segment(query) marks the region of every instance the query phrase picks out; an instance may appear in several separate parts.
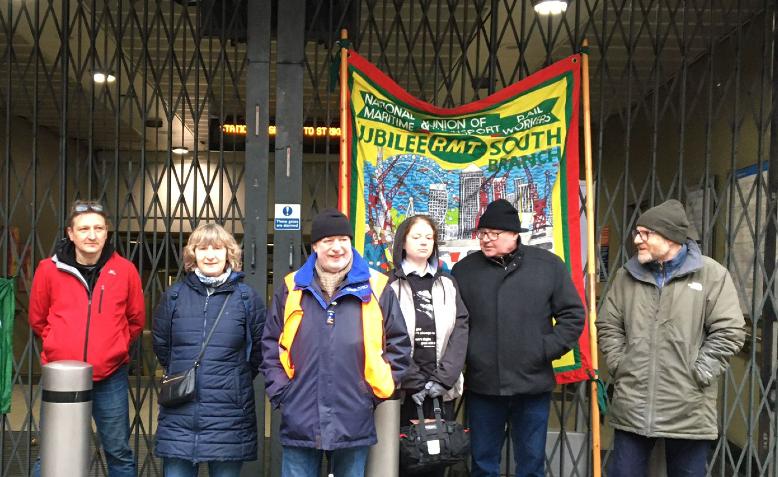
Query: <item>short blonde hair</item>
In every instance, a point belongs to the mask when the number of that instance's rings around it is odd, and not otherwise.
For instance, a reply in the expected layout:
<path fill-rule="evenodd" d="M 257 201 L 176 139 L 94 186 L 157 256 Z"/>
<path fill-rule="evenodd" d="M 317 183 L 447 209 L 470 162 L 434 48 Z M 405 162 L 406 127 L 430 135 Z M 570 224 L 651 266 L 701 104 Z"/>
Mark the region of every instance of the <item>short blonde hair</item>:
<path fill-rule="evenodd" d="M 200 225 L 192 232 L 184 249 L 184 269 L 188 272 L 194 270 L 197 266 L 195 251 L 197 247 L 210 245 L 217 246 L 224 246 L 227 250 L 227 262 L 234 272 L 242 270 L 242 252 L 234 237 L 220 225 L 215 223 L 207 223 Z"/>

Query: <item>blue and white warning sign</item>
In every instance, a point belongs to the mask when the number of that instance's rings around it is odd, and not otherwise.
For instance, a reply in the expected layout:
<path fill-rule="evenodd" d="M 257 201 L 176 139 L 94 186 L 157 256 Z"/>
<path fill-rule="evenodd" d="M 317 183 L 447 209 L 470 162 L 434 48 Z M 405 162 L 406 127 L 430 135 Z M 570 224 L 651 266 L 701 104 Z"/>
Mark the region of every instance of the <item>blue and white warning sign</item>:
<path fill-rule="evenodd" d="M 275 204 L 275 211 L 274 230 L 301 230 L 301 208 L 300 204 Z"/>

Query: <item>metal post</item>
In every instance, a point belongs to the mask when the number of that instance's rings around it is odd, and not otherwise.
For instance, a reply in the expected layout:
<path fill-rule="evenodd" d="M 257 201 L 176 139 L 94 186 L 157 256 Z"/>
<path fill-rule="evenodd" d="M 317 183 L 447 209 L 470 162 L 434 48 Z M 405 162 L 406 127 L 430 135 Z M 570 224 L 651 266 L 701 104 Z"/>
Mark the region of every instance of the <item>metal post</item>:
<path fill-rule="evenodd" d="M 299 92 L 303 90 L 305 31 L 304 16 L 305 2 L 301 0 L 290 0 L 278 3 L 278 13 L 279 25 L 285 25 L 278 30 L 277 49 L 277 68 L 276 119 L 277 133 L 275 139 L 275 203 L 301 204 L 302 196 L 302 165 L 303 95 Z M 284 275 L 300 267 L 301 230 L 274 230 L 273 271 L 275 284 L 282 283 Z"/>
<path fill-rule="evenodd" d="M 399 473 L 399 439 L 400 417 L 400 399 L 391 399 L 383 402 L 377 406 L 374 417 L 378 442 L 369 449 L 365 477 L 397 477 Z"/>
<path fill-rule="evenodd" d="M 40 448 L 42 477 L 55 477 L 65 475 L 75 477 L 84 477 L 88 475 L 90 465 L 89 446 L 91 437 L 92 387 L 92 365 L 78 361 L 57 361 L 43 366 L 41 382 L 42 390 Z"/>
<path fill-rule="evenodd" d="M 302 0 L 286 0 L 278 2 L 277 15 L 278 21 L 276 54 L 277 58 L 276 77 L 277 89 L 276 93 L 275 184 L 274 196 L 276 204 L 302 204 L 302 166 L 303 96 L 304 78 L 306 1 Z M 273 235 L 273 282 L 275 286 L 283 285 L 283 279 L 290 272 L 300 267 L 302 240 L 301 230 L 274 230 Z M 270 452 L 271 472 L 272 477 L 280 475 L 282 449 L 278 438 L 280 426 L 280 412 L 274 411 L 272 417 Z"/>
<path fill-rule="evenodd" d="M 245 157 L 245 201 L 244 270 L 246 274 L 245 282 L 251 285 L 267 302 L 267 223 L 269 144 L 268 130 L 269 116 L 270 27 L 270 16 L 265 13 L 271 10 L 270 0 L 247 1 L 246 123 L 247 127 Z M 258 461 L 244 463 L 241 474 L 245 476 L 265 475 L 263 470 L 265 465 L 264 451 L 265 421 L 265 390 L 264 380 L 258 377 L 254 382 L 258 437 Z"/>
<path fill-rule="evenodd" d="M 761 459 L 776 451 L 772 447 L 778 444 L 771 444 L 776 438 L 772 433 L 772 419 L 768 409 L 777 407 L 775 378 L 778 367 L 776 360 L 778 356 L 778 344 L 776 340 L 778 329 L 778 318 L 776 313 L 775 300 L 776 242 L 778 234 L 778 177 L 778 108 L 778 47 L 778 30 L 773 29 L 772 46 L 772 115 L 770 123 L 770 132 L 769 155 L 766 226 L 764 249 L 764 271 L 765 277 L 763 293 L 769 298 L 764 301 L 761 320 L 762 342 L 760 372 L 761 383 L 766 389 L 768 405 L 765 410 L 759 412 L 759 423 L 757 449 Z M 771 473 L 775 475 L 776 469 Z"/>

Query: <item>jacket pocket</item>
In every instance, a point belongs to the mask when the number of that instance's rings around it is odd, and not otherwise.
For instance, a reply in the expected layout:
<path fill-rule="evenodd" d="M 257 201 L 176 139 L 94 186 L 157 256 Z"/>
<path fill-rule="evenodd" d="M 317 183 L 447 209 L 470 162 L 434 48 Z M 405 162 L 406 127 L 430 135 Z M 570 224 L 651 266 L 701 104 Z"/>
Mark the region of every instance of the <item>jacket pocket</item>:
<path fill-rule="evenodd" d="M 624 353 L 612 375 L 613 380 L 626 376 L 640 372 L 642 370 L 647 370 L 650 352 L 647 345 L 647 340 L 641 337 L 637 337 L 629 340 L 625 348 Z"/>
<path fill-rule="evenodd" d="M 279 403 L 279 407 L 283 407 L 288 401 L 292 394 L 292 389 L 295 384 L 299 380 L 292 378 L 283 390 L 280 396 L 278 403 Z"/>
<path fill-rule="evenodd" d="M 380 400 L 375 396 L 370 385 L 364 379 L 360 381 L 359 386 L 360 393 L 363 399 L 362 400 L 366 407 L 370 409 L 374 408 Z"/>
<path fill-rule="evenodd" d="M 236 406 L 240 408 L 242 407 L 241 396 L 241 388 L 240 369 L 236 368 L 233 371 L 233 390 L 232 394 L 233 396 L 233 400 Z"/>
<path fill-rule="evenodd" d="M 54 329 L 50 324 L 45 332 L 45 336 L 42 337 L 42 349 L 43 353 L 47 360 L 52 361 L 54 356 L 54 350 L 55 336 Z"/>

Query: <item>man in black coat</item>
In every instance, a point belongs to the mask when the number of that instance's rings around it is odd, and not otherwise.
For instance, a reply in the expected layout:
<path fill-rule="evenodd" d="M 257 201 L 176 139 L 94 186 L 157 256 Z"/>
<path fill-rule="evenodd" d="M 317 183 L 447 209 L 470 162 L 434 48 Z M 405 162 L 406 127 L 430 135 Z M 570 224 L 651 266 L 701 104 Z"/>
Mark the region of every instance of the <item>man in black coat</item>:
<path fill-rule="evenodd" d="M 470 313 L 470 326 L 465 381 L 472 450 L 472 477 L 499 476 L 501 452 L 506 421 L 511 423 L 517 476 L 544 476 L 544 454 L 551 395 L 556 382 L 551 362 L 562 356 L 576 344 L 584 325 L 585 311 L 567 268 L 559 257 L 542 249 L 521 244 L 519 232 L 523 231 L 517 211 L 508 201 L 501 199 L 489 204 L 479 221 L 477 234 L 482 251 L 471 254 L 455 265 L 452 271 L 460 286 L 462 297 Z"/>

